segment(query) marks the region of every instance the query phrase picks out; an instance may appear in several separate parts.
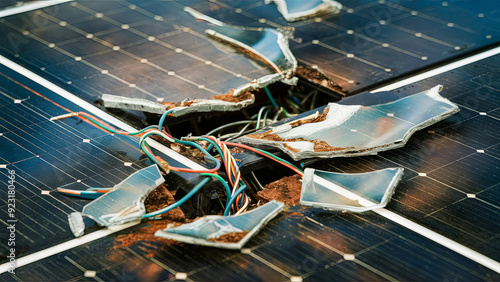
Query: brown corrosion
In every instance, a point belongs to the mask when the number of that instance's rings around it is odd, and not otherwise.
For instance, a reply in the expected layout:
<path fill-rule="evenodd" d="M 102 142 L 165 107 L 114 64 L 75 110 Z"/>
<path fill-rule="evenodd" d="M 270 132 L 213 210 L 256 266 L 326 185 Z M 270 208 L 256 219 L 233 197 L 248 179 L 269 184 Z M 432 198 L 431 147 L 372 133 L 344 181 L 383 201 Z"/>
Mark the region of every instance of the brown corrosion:
<path fill-rule="evenodd" d="M 298 66 L 295 73 L 297 76 L 313 83 L 318 84 L 335 92 L 344 96 L 348 93 L 348 92 L 337 84 L 331 79 L 319 70 L 314 68 L 303 66 Z"/>
<path fill-rule="evenodd" d="M 303 124 L 310 123 L 314 123 L 321 122 L 325 120 L 327 115 L 329 111 L 329 107 L 326 107 L 323 111 L 323 113 L 322 114 L 312 118 L 306 119 L 300 119 L 289 123 L 289 124 L 292 128 L 295 127 L 299 126 Z"/>
<path fill-rule="evenodd" d="M 179 102 L 175 103 L 171 102 L 162 102 L 161 104 L 165 105 L 166 106 L 166 110 L 169 110 L 174 108 L 177 107 L 181 106 L 181 103 Z"/>
<path fill-rule="evenodd" d="M 278 134 L 272 133 L 272 130 L 270 130 L 265 132 L 256 134 L 250 134 L 246 136 L 248 137 L 258 139 L 268 140 L 275 141 L 283 141 L 285 140 L 277 135 Z"/>
<path fill-rule="evenodd" d="M 204 159 L 204 153 L 197 149 L 193 148 L 189 148 L 186 146 L 182 144 L 176 143 L 170 143 L 170 148 L 174 151 L 194 161 L 199 162 L 199 161 Z"/>
<path fill-rule="evenodd" d="M 209 239 L 208 240 L 208 241 L 219 242 L 234 243 L 238 242 L 250 232 L 248 231 L 245 231 L 241 232 L 233 232 L 225 234 L 217 238 Z"/>
<path fill-rule="evenodd" d="M 257 193 L 260 198 L 266 202 L 273 200 L 276 200 L 284 203 L 289 206 L 299 205 L 300 200 L 301 188 L 302 184 L 301 180 L 301 176 L 297 175 L 286 177 L 266 185 L 264 190 L 260 191 Z"/>
<path fill-rule="evenodd" d="M 253 94 L 249 92 L 245 92 L 245 93 L 238 96 L 237 97 L 233 96 L 234 90 L 235 89 L 231 89 L 230 93 L 219 95 L 214 95 L 213 94 L 212 99 L 219 100 L 236 103 L 252 99 L 253 95 Z"/>
<path fill-rule="evenodd" d="M 125 234 L 118 235 L 115 239 L 114 246 L 113 248 L 127 247 L 138 243 L 151 242 L 160 242 L 164 243 L 169 241 L 161 238 L 155 237 L 154 233 L 158 230 L 166 228 L 168 224 L 174 224 L 175 227 L 192 221 L 188 219 L 187 220 L 180 207 L 173 209 L 168 212 L 161 215 L 162 219 L 160 220 L 149 220 L 147 225 L 137 230 L 133 230 Z M 168 185 L 163 183 L 151 192 L 147 197 L 144 203 L 146 208 L 147 213 L 159 210 L 176 202 L 174 197 L 175 193 L 167 189 Z"/>
<path fill-rule="evenodd" d="M 294 138 L 292 139 L 287 139 L 286 142 L 304 142 L 302 141 L 310 142 L 314 144 L 314 152 L 318 152 L 339 151 L 347 149 L 351 149 L 355 147 L 334 147 L 330 146 L 327 142 L 315 139 L 313 140 L 309 140 L 302 138 Z M 293 148 L 292 148 L 295 152 L 297 150 Z"/>

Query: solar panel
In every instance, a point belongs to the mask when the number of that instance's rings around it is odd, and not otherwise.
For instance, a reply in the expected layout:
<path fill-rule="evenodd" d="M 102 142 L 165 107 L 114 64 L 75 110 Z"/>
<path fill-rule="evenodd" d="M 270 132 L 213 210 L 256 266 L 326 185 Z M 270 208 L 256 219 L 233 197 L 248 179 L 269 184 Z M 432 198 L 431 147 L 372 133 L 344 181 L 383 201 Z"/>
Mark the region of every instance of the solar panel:
<path fill-rule="evenodd" d="M 186 277 L 193 280 L 222 279 L 254 280 L 259 279 L 326 279 L 333 275 L 348 280 L 383 279 L 398 280 L 416 279 L 429 280 L 440 280 L 458 277 L 473 280 L 494 280 L 499 278 L 498 274 L 478 264 L 375 213 L 356 214 L 326 211 L 312 208 L 293 207 L 267 225 L 263 231 L 249 242 L 241 252 L 234 252 L 158 241 L 152 238 L 128 241 L 155 228 L 154 223 L 145 223 L 118 233 L 66 251 L 18 269 L 17 277 L 21 279 L 33 278 L 53 280 L 65 280 L 85 276 L 106 280 L 118 277 L 125 279 L 165 279 Z M 495 87 L 498 73 L 493 67 L 499 59 L 499 55 L 423 81 L 407 87 L 413 91 L 433 85 L 438 81 L 452 87 L 443 89 L 442 94 L 461 106 L 462 112 L 423 131 L 416 133 L 404 148 L 381 153 L 376 156 L 327 160 L 311 166 L 320 169 L 341 172 L 356 172 L 400 166 L 405 167 L 405 175 L 387 208 L 491 258 L 498 260 L 497 228 L 498 208 L 495 203 L 498 187 L 498 175 L 494 172 L 498 166 L 498 139 L 494 133 L 473 134 L 482 129 L 494 127 L 497 122 L 498 102 L 492 95 L 487 95 L 489 102 L 480 102 L 481 107 L 473 108 L 464 105 L 465 95 L 482 98 L 480 90 L 499 91 Z M 43 190 L 76 177 L 86 179 L 72 170 L 50 174 L 58 177 L 47 177 L 48 169 L 56 169 L 51 165 L 35 170 L 30 162 L 42 162 L 47 158 L 56 167 L 61 166 L 51 151 L 37 158 L 28 152 L 13 151 L 21 161 L 13 163 L 19 176 L 19 191 L 21 231 L 29 238 L 40 238 L 42 245 L 29 244 L 29 253 L 56 243 L 51 233 L 65 225 L 63 213 L 73 210 L 67 206 L 80 207 L 84 204 L 69 198 L 41 194 L 39 186 Z M 121 162 L 134 159 L 107 156 L 120 168 L 104 172 L 98 178 L 119 182 L 115 174 L 124 175 L 138 167 L 140 163 L 134 162 L 129 168 Z M 98 146 L 99 138 L 119 138 L 115 136 L 106 136 L 98 130 L 90 127 L 77 138 L 90 138 L 90 143 L 71 144 L 68 149 L 84 145 Z M 18 104 L 2 94 L 2 100 L 20 108 L 16 112 L 21 113 L 24 106 L 43 100 L 35 96 Z M 31 124 L 45 126 L 51 123 L 21 121 L 22 117 L 11 113 L 11 121 L 24 130 Z M 56 128 L 72 130 L 76 127 L 85 128 L 86 124 L 75 125 L 69 119 Z M 17 100 L 27 98 L 29 94 L 24 91 L 9 92 Z M 3 143 L 9 144 L 16 132 L 10 132 L 3 135 Z M 69 230 L 57 232 L 60 241 L 69 239 Z M 474 87 L 461 90 L 454 86 L 461 81 Z M 8 89 L 19 89 L 19 85 L 5 82 L 3 93 Z M 2 67 L 3 75 L 13 76 L 12 72 Z M 395 90 L 392 98 L 403 95 L 403 91 Z M 33 218 L 30 213 L 44 214 Z M 2 278 L 9 279 L 9 274 L 2 274 Z M 33 84 L 21 81 L 34 89 Z M 28 144 L 33 152 L 36 146 Z"/>
<path fill-rule="evenodd" d="M 166 227 L 150 220 L 108 236 L 96 227 L 85 230 L 103 237 L 16 268 L 16 276 L 0 273 L 1 280 L 67 280 L 92 278 L 98 280 L 327 280 L 335 279 L 352 280 L 499 280 L 498 273 L 374 212 L 358 214 L 297 207 L 290 208 L 273 220 L 239 252 L 166 242 L 153 238 L 152 233 Z M 204 28 L 182 12 L 182 6 L 187 5 L 226 22 L 249 26 L 287 26 L 274 5 L 264 5 L 264 1 L 209 1 L 150 2 L 79 1 L 6 18 L 0 24 L 7 37 L 0 37 L 1 52 L 90 102 L 113 89 L 121 95 L 142 97 L 184 99 L 187 93 L 213 95 L 200 86 L 219 85 L 220 93 L 235 81 L 235 75 L 212 73 L 215 65 L 235 67 L 234 74 L 265 75 L 269 70 L 253 64 L 240 54 L 226 55 L 204 37 Z M 405 167 L 405 174 L 387 209 L 494 260 L 500 260 L 498 238 L 500 141 L 497 130 L 500 115 L 498 55 L 387 93 L 377 94 L 364 93 L 342 100 L 343 104 L 375 104 L 385 102 L 441 84 L 445 86 L 441 94 L 460 106 L 461 112 L 413 135 L 405 147 L 372 156 L 334 159 L 306 165 L 319 169 L 337 172 L 365 172 L 392 167 Z M 55 194 L 52 189 L 65 184 L 88 186 L 112 186 L 146 165 L 146 160 L 137 149 L 137 139 L 125 136 L 112 136 L 76 119 L 68 119 L 52 122 L 47 118 L 67 112 L 42 97 L 48 98 L 73 111 L 82 110 L 81 106 L 60 97 L 49 90 L 5 67 L 0 65 L 0 176 L 3 185 L 8 173 L 3 166 L 16 171 L 17 211 L 16 258 L 45 253 L 49 247 L 73 240 L 65 217 L 68 213 L 81 210 L 87 201 Z M 428 1 L 401 1 L 400 6 L 411 9 L 383 24 L 375 22 L 370 11 L 395 13 L 394 3 L 346 0 L 341 16 L 296 23 L 296 39 L 290 43 L 300 63 L 317 65 L 346 89 L 357 91 L 378 82 L 484 46 L 495 40 L 495 9 L 485 3 L 442 2 L 437 6 Z M 363 39 L 360 30 L 373 21 L 384 31 L 370 40 L 367 47 L 356 46 L 356 40 Z M 333 50 L 336 37 L 363 55 L 351 57 Z M 443 41 L 457 43 L 461 50 L 429 40 L 449 32 L 448 28 L 458 28 L 458 34 L 443 37 Z M 404 25 L 426 27 L 430 32 L 417 37 L 401 29 Z M 2 226 L 8 224 L 6 195 L 0 202 Z M 7 262 L 8 247 L 2 241 L 0 263 Z M 177 186 L 186 185 L 183 174 L 168 182 Z M 428 58 L 424 60 L 397 50 L 394 46 Z M 173 27 L 173 20 L 181 20 L 186 29 Z M 158 82 L 150 83 L 149 76 L 158 77 Z M 367 63 L 391 68 L 390 72 Z M 336 24 L 336 36 L 328 39 Z M 31 32 L 23 36 L 20 27 Z M 76 28 L 86 30 L 86 34 L 77 33 Z M 73 57 L 61 51 L 74 51 Z M 199 57 L 216 63 L 209 65 Z M 167 74 L 173 70 L 179 77 Z"/>
<path fill-rule="evenodd" d="M 350 92 L 356 92 L 376 84 L 467 53 L 495 43 L 499 41 L 498 20 L 499 7 L 487 1 L 472 2 L 468 1 L 445 1 L 441 2 L 431 1 L 365 1 L 349 0 L 341 1 L 343 8 L 340 14 L 326 18 L 315 18 L 303 21 L 287 23 L 273 4 L 267 4 L 263 1 L 234 1 L 204 2 L 193 4 L 197 10 L 227 23 L 266 27 L 290 26 L 295 28 L 294 39 L 290 41 L 290 47 L 300 64 L 318 67 L 339 85 Z"/>
<path fill-rule="evenodd" d="M 16 256 L 24 256 L 57 244 L 73 239 L 67 220 L 67 215 L 72 212 L 81 211 L 87 201 L 61 195 L 54 190 L 62 186 L 80 190 L 92 187 L 111 187 L 120 182 L 134 172 L 147 166 L 147 160 L 138 147 L 138 137 L 111 135 L 85 122 L 81 122 L 77 119 L 70 119 L 51 121 L 51 117 L 73 111 L 88 110 L 52 92 L 29 79 L 1 65 L 0 74 L 0 131 L 0 160 L 2 183 L 6 185 L 12 169 L 15 173 L 15 223 L 18 236 L 16 238 Z M 1 203 L 1 219 L 3 224 L 7 224 L 9 219 L 7 195 L 7 188 Z M 1 244 L 1 253 L 6 255 L 10 249 L 7 244 Z M 184 173 L 186 189 L 193 179 Z M 183 165 L 172 159 L 171 164 Z M 89 231 L 97 230 L 93 226 Z M 4 255 L 2 261 L 7 260 Z"/>
<path fill-rule="evenodd" d="M 9 35 L 1 40 L 1 52 L 38 73 L 91 102 L 95 101 L 104 93 L 136 98 L 144 98 L 154 101 L 179 102 L 188 98 L 207 99 L 214 95 L 229 93 L 231 89 L 240 86 L 264 75 L 275 73 L 271 68 L 253 61 L 241 53 L 236 52 L 208 38 L 203 31 L 208 27 L 205 23 L 197 23 L 195 19 L 183 10 L 183 5 L 173 2 L 146 2 L 139 5 L 123 2 L 80 1 L 62 4 L 17 15 L 10 16 L 0 20 L 0 27 L 3 33 Z"/>

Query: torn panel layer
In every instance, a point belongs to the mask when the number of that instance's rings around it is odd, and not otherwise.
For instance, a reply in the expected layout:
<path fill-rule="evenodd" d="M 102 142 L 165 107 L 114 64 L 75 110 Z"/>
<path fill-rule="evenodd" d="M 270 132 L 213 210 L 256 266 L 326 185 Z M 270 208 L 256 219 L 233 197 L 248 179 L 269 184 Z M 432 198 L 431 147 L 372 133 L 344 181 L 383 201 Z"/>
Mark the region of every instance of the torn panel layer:
<path fill-rule="evenodd" d="M 306 0 L 308 1 L 300 0 L 267 0 L 264 2 L 269 3 L 274 2 L 278 9 L 285 19 L 290 22 L 295 21 L 301 20 L 313 17 L 317 17 L 330 15 L 334 15 L 340 13 L 342 6 L 339 2 L 331 0 Z"/>
<path fill-rule="evenodd" d="M 403 174 L 403 168 L 391 168 L 365 173 L 354 173 L 350 174 L 342 173 L 335 173 L 306 168 L 304 174 L 302 185 L 300 203 L 303 205 L 332 210 L 345 210 L 355 212 L 362 212 L 379 208 L 385 207 L 389 201 L 393 193 Z"/>
<path fill-rule="evenodd" d="M 272 83 L 279 81 L 291 85 L 295 85 L 298 80 L 294 76 L 297 66 L 297 62 L 288 45 L 288 39 L 282 32 L 269 28 L 252 28 L 227 25 L 220 21 L 203 14 L 187 6 L 184 10 L 199 19 L 201 19 L 213 24 L 211 28 L 206 30 L 207 35 L 231 46 L 256 59 L 265 63 L 273 69 L 276 73 L 259 78 L 249 83 L 236 88 L 233 95 L 238 96 L 250 90 L 262 88 Z"/>
<path fill-rule="evenodd" d="M 460 110 L 456 105 L 438 94 L 443 86 L 439 85 L 431 89 L 389 103 L 371 106 L 345 105 L 330 103 L 323 114 L 284 124 L 262 133 L 252 134 L 239 138 L 241 142 L 252 145 L 264 145 L 279 148 L 296 160 L 307 158 L 324 158 L 368 155 L 377 152 L 402 147 L 414 132 L 431 125 L 450 116 Z"/>
<path fill-rule="evenodd" d="M 102 94 L 102 99 L 105 107 L 114 108 L 129 109 L 158 114 L 162 114 L 171 109 L 173 110 L 172 115 L 179 116 L 196 112 L 227 111 L 237 111 L 254 103 L 255 99 L 254 95 L 250 93 L 246 93 L 238 97 L 242 99 L 234 100 L 226 99 L 227 94 L 212 96 L 213 100 L 201 99 L 186 100 L 177 104 L 171 103 L 166 104 L 166 103 L 155 102 L 144 99 L 134 98 L 130 98 L 107 94 Z"/>
<path fill-rule="evenodd" d="M 178 227 L 159 230 L 155 233 L 155 236 L 167 239 L 171 239 L 186 243 L 207 246 L 229 249 L 241 249 L 248 241 L 255 234 L 268 222 L 283 210 L 285 204 L 275 201 L 271 201 L 255 209 L 240 215 L 232 216 L 205 216 L 191 223 L 182 225 Z"/>
<path fill-rule="evenodd" d="M 97 222 L 101 226 L 108 226 L 120 224 L 141 219 L 145 212 L 144 200 L 150 192 L 164 182 L 164 180 L 157 166 L 153 165 L 142 169 L 134 173 L 118 184 L 113 187 L 113 189 L 85 206 L 84 206 L 82 214 L 91 218 Z M 82 217 L 72 214 L 69 218 L 70 227 L 76 237 L 83 235 L 82 231 L 83 221 Z"/>

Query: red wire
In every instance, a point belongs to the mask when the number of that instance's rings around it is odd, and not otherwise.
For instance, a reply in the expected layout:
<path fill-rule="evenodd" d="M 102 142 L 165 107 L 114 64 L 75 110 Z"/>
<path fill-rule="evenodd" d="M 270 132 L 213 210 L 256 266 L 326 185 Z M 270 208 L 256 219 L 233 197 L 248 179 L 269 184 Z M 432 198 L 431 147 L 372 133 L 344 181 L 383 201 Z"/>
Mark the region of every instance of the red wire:
<path fill-rule="evenodd" d="M 264 156 L 285 166 L 289 168 L 298 174 L 302 176 L 304 174 L 292 166 L 289 165 L 276 159 L 249 146 L 237 143 L 236 143 L 221 141 L 221 143 L 232 146 L 239 147 L 243 148 L 256 153 L 260 155 Z"/>

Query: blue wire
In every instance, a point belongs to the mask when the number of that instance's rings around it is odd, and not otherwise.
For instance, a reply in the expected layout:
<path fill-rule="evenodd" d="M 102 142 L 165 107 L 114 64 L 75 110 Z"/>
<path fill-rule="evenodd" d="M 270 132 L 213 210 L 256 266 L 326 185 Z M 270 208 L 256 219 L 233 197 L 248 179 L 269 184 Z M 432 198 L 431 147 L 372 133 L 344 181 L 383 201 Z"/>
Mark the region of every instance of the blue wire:
<path fill-rule="evenodd" d="M 173 112 L 173 109 L 167 111 L 161 116 L 158 126 L 159 130 L 162 131 L 163 125 L 164 122 L 167 115 Z"/>
<path fill-rule="evenodd" d="M 240 185 L 240 187 L 226 204 L 226 207 L 224 212 L 224 216 L 227 216 L 229 214 L 230 208 L 233 203 L 236 199 L 238 195 L 242 193 L 247 187 L 244 183 L 241 187 Z"/>
<path fill-rule="evenodd" d="M 167 212 L 173 209 L 178 207 L 183 204 L 195 194 L 207 183 L 213 178 L 209 177 L 206 177 L 206 178 L 196 185 L 191 191 L 178 201 L 175 203 L 169 206 L 159 210 L 158 211 L 149 213 L 142 216 L 143 220 L 145 218 L 153 217 Z"/>
<path fill-rule="evenodd" d="M 272 96 L 270 92 L 267 87 L 264 87 L 266 93 L 269 99 L 274 107 L 276 108 L 280 107 L 278 105 Z"/>

